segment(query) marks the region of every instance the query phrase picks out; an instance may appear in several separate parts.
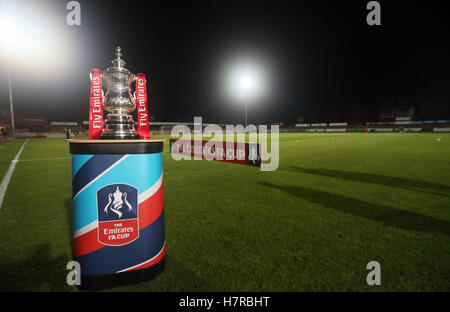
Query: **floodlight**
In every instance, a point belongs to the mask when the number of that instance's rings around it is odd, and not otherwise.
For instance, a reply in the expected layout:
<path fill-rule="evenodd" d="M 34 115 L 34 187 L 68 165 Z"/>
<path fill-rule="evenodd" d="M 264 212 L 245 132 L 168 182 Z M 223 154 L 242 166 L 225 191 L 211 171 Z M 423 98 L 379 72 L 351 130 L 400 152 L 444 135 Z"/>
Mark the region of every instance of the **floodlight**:
<path fill-rule="evenodd" d="M 246 93 L 250 91 L 254 85 L 253 77 L 247 74 L 243 74 L 240 78 L 239 81 L 241 89 Z"/>
<path fill-rule="evenodd" d="M 247 127 L 247 107 L 250 101 L 253 105 L 257 99 L 261 97 L 264 92 L 265 87 L 264 80 L 264 72 L 261 66 L 250 60 L 245 61 L 239 60 L 228 67 L 228 71 L 226 79 L 227 93 L 233 98 L 245 106 L 245 124 Z"/>
<path fill-rule="evenodd" d="M 8 46 L 16 36 L 16 28 L 15 26 L 9 19 L 5 18 L 0 18 L 0 36 L 1 44 L 4 45 Z"/>

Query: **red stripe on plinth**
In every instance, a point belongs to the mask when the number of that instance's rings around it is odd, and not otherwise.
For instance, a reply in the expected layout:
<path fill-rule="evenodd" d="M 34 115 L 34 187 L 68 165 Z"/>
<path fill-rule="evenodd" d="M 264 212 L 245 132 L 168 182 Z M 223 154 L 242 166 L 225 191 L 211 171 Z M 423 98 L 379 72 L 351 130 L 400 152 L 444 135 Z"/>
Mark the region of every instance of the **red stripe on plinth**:
<path fill-rule="evenodd" d="M 139 229 L 142 229 L 153 223 L 160 216 L 163 211 L 164 205 L 163 182 L 159 189 L 149 198 L 143 202 L 139 204 Z"/>
<path fill-rule="evenodd" d="M 97 250 L 105 246 L 97 241 L 97 228 L 96 228 L 74 239 L 74 252 L 75 256 L 81 256 Z"/>

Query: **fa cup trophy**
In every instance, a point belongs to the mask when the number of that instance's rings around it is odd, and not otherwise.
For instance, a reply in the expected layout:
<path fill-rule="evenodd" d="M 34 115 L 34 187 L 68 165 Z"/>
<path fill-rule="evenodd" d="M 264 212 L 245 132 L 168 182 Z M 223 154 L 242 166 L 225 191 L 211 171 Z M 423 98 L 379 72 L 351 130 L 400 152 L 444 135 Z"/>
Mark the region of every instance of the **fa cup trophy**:
<path fill-rule="evenodd" d="M 92 139 L 149 139 L 148 113 L 147 104 L 146 83 L 144 74 L 139 74 L 135 75 L 125 68 L 125 62 L 122 58 L 121 48 L 117 47 L 115 57 L 112 61 L 112 66 L 102 72 L 98 69 L 91 69 L 91 76 L 90 121 L 89 136 Z M 135 123 L 131 114 L 136 110 L 138 106 L 138 130 L 136 130 Z M 133 82 L 136 82 L 136 92 L 132 95 L 131 90 Z M 106 121 L 103 118 L 103 108 L 108 113 Z M 102 86 L 106 87 L 106 92 L 103 92 Z"/>
<path fill-rule="evenodd" d="M 149 139 L 149 116 L 147 106 L 146 80 L 143 73 L 134 74 L 127 70 L 119 47 L 116 48 L 116 56 L 112 61 L 112 66 L 103 71 L 96 69 L 91 70 L 90 106 L 89 115 L 89 139 L 69 139 L 69 148 L 72 155 L 73 234 L 73 254 L 80 267 L 81 286 L 90 289 L 99 289 L 151 279 L 163 271 L 166 246 L 164 218 L 163 169 L 162 156 L 164 139 Z M 133 120 L 132 113 L 137 110 L 137 123 Z M 106 119 L 103 114 L 104 109 L 107 113 Z"/>

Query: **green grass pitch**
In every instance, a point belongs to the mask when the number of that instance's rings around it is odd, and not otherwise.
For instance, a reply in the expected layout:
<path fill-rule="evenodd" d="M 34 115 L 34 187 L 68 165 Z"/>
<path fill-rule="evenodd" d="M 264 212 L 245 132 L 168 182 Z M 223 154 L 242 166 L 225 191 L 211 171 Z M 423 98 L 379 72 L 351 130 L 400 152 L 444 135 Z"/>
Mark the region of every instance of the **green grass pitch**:
<path fill-rule="evenodd" d="M 450 291 L 450 134 L 434 133 L 320 134 L 280 133 L 280 167 L 274 172 L 262 172 L 257 168 L 214 161 L 175 161 L 170 157 L 168 140 L 163 153 L 167 254 L 166 271 L 151 281 L 111 289 L 123 291 Z M 62 139 L 30 139 L 24 149 L 8 187 L 0 213 L 0 290 L 39 291 L 78 291 L 76 287 L 66 285 L 67 264 L 72 258 L 72 238 L 71 163 L 67 143 Z M 18 139 L 0 145 L 0 182 L 24 140 Z M 368 286 L 366 264 L 373 259 L 381 264 L 381 286 Z"/>

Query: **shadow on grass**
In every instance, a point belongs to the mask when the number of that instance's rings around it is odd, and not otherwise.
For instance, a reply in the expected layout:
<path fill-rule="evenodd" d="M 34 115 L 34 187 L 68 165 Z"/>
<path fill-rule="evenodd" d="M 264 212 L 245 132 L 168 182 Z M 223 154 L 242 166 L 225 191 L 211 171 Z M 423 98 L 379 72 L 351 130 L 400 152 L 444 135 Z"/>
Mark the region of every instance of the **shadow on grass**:
<path fill-rule="evenodd" d="M 421 214 L 413 212 L 373 203 L 327 192 L 305 188 L 299 186 L 277 185 L 266 182 L 260 182 L 261 185 L 281 190 L 289 194 L 329 208 L 382 223 L 386 225 L 403 229 L 422 232 L 450 234 L 450 222 Z"/>
<path fill-rule="evenodd" d="M 19 262 L 8 264 L 2 264 L 0 267 L 0 291 L 38 291 L 42 289 L 54 291 L 64 291 L 68 290 L 66 281 L 66 277 L 69 271 L 65 270 L 67 263 L 71 260 L 66 256 L 62 256 L 50 258 L 50 244 L 40 244 L 29 257 Z"/>
<path fill-rule="evenodd" d="M 129 287 L 133 290 L 141 291 L 189 291 L 208 290 L 208 283 L 199 277 L 185 266 L 182 260 L 166 255 L 159 265 L 152 266 L 152 270 L 142 270 L 132 271 L 127 274 L 122 273 L 120 277 L 110 280 L 99 278 L 93 278 L 89 280 L 82 280 L 82 287 L 78 287 L 79 290 L 109 290 L 115 287 Z M 71 197 L 64 202 L 67 213 L 67 226 L 69 233 L 73 260 L 77 258 L 73 254 L 74 249 L 73 242 L 73 201 Z M 173 276 L 174 284 L 171 285 L 177 285 L 175 289 L 171 288 L 165 283 L 161 285 L 156 282 L 155 278 L 163 274 L 168 274 Z M 92 283 L 92 287 L 86 287 L 85 283 Z M 66 276 L 64 276 L 63 281 L 66 282 Z M 69 260 L 64 263 L 64 268 Z M 121 288 L 122 291 L 127 288 Z"/>
<path fill-rule="evenodd" d="M 290 167 L 294 170 L 309 174 L 318 175 L 340 179 L 349 181 L 353 181 L 376 184 L 416 191 L 418 191 L 450 197 L 450 187 L 446 185 L 419 180 L 407 178 L 386 176 L 377 174 L 346 171 L 329 169 L 313 169 L 297 167 Z"/>

